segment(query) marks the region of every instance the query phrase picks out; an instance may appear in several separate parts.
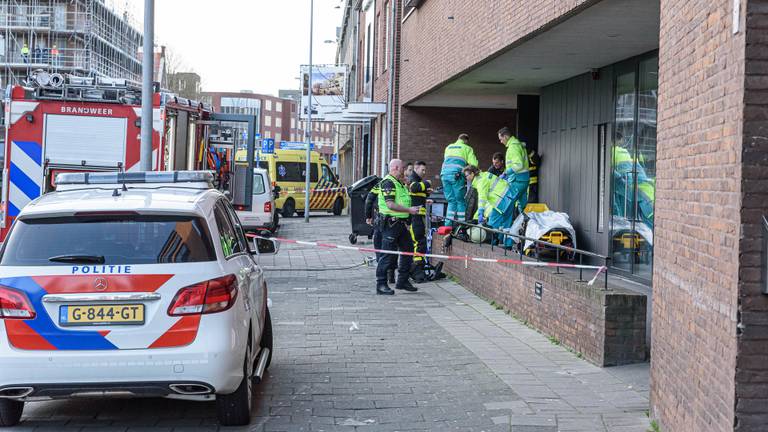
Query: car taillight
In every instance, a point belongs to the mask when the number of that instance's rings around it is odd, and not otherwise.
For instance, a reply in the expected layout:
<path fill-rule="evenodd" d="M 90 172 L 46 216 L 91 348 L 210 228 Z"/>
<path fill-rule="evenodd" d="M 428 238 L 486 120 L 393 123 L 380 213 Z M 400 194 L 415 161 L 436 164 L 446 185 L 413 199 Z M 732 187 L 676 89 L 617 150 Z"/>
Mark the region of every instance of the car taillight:
<path fill-rule="evenodd" d="M 236 205 L 234 206 L 235 210 L 240 211 L 245 211 L 246 209 L 246 207 L 242 205 Z"/>
<path fill-rule="evenodd" d="M 237 297 L 238 285 L 237 278 L 233 275 L 232 275 L 209 280 L 185 287 L 179 290 L 168 308 L 168 315 L 175 316 L 205 314 L 215 313 L 225 311 L 232 307 Z"/>
<path fill-rule="evenodd" d="M 27 320 L 35 318 L 36 314 L 26 294 L 20 291 L 6 287 L 0 285 L 0 319 L 22 319 Z"/>
<path fill-rule="evenodd" d="M 266 213 L 270 213 L 272 210 L 272 203 L 270 202 L 265 202 L 264 205 L 264 212 Z"/>

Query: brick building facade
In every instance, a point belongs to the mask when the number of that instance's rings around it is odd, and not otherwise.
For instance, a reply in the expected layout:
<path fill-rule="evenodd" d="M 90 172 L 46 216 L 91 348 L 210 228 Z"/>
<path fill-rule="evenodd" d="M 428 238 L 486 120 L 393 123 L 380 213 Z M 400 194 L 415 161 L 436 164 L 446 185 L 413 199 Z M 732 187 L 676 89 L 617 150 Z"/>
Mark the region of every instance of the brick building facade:
<path fill-rule="evenodd" d="M 663 431 L 764 431 L 768 422 L 768 297 L 760 290 L 766 285 L 765 217 L 768 212 L 768 108 L 766 96 L 768 69 L 768 0 L 656 1 L 626 0 L 528 0 L 472 1 L 424 0 L 402 2 L 402 18 L 398 20 L 399 62 L 396 76 L 399 144 L 394 154 L 406 160 L 426 159 L 434 176 L 440 168 L 442 149 L 460 133 L 468 132 L 483 169 L 490 163 L 490 154 L 502 149 L 494 134 L 502 126 L 509 126 L 543 157 L 540 169 L 540 201 L 569 214 L 582 248 L 611 257 L 613 287 L 623 279 L 636 281 L 633 292 L 647 296 L 647 321 L 637 328 L 650 328 L 651 414 Z M 491 276 L 481 271 L 468 283 L 474 291 L 513 307 L 529 303 L 509 296 L 524 295 L 525 289 L 497 292 Z M 540 329 L 552 333 L 567 331 L 568 326 L 542 321 Z M 508 279 L 535 282 L 537 275 L 520 270 Z M 358 51 L 365 48 L 365 38 L 356 37 Z M 374 100 L 384 83 L 372 85 Z M 383 154 L 374 152 L 369 159 L 381 161 Z M 569 320 L 561 311 L 550 318 Z M 376 1 L 374 17 L 381 13 L 380 1 Z M 366 79 L 358 66 L 356 79 Z M 359 8 L 368 2 L 348 2 Z M 353 173 L 368 173 L 356 165 Z M 355 164 L 372 163 L 357 157 Z"/>
<path fill-rule="evenodd" d="M 347 89 L 348 102 L 387 105 L 387 112 L 342 122 L 337 136 L 339 153 L 339 171 L 345 183 L 350 183 L 356 179 L 373 174 L 383 175 L 388 160 L 396 156 L 398 151 L 399 123 L 399 107 L 400 30 L 402 11 L 401 0 L 346 0 L 344 17 L 339 36 L 339 45 L 337 53 L 337 63 L 347 65 L 350 72 Z"/>

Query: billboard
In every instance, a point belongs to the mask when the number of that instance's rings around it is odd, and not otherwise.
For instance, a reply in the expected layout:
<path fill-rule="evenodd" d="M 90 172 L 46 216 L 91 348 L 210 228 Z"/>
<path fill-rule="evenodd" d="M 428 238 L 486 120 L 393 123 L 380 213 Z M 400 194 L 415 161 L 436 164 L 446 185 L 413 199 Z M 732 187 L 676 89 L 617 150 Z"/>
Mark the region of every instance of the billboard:
<path fill-rule="evenodd" d="M 345 94 L 347 75 L 347 66 L 312 66 L 312 94 L 311 98 L 312 116 L 313 120 L 322 121 L 327 113 L 334 112 L 340 112 L 346 105 L 346 94 Z M 310 106 L 309 85 L 309 66 L 301 66 L 302 88 L 301 118 L 306 120 Z"/>

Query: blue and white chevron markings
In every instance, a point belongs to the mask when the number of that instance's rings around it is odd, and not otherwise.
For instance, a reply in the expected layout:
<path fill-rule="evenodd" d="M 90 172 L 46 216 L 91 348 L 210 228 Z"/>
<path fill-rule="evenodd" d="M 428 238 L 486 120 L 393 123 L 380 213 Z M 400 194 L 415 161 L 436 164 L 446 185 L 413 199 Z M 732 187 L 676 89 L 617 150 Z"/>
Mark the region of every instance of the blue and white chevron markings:
<path fill-rule="evenodd" d="M 42 148 L 39 143 L 27 141 L 12 141 L 10 155 L 9 184 L 9 196 L 8 215 L 15 218 L 19 213 L 27 204 L 41 195 L 41 185 L 43 177 L 42 156 Z"/>

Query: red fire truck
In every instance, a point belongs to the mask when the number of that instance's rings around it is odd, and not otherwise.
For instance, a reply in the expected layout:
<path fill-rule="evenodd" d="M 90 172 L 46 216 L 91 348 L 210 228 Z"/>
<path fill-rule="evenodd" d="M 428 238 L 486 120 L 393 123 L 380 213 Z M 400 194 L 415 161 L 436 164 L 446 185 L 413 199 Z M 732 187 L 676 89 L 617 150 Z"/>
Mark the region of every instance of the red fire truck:
<path fill-rule="evenodd" d="M 56 174 L 62 172 L 103 171 L 137 171 L 140 162 L 141 89 L 122 80 L 68 76 L 53 80 L 44 75 L 30 78 L 31 86 L 8 86 L 4 103 L 6 132 L 2 184 L 0 191 L 0 243 L 4 239 L 15 217 L 24 206 L 42 194 L 53 189 Z M 157 91 L 154 95 L 153 136 L 153 170 L 178 170 L 207 168 L 207 138 L 211 110 L 202 104 Z"/>

